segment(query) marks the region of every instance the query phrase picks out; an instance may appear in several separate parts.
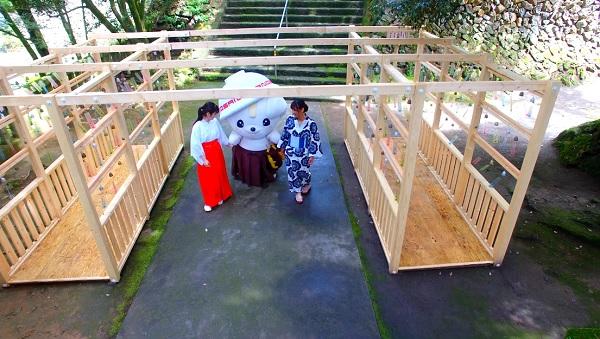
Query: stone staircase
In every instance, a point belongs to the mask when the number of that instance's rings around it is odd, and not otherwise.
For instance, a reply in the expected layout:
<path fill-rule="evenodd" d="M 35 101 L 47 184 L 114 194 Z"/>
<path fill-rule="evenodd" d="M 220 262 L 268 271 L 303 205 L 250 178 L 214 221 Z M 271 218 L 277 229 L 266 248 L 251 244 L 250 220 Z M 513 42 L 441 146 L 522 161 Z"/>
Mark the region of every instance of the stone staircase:
<path fill-rule="evenodd" d="M 324 64 L 316 65 L 305 65 L 251 66 L 225 67 L 217 69 L 206 69 L 202 74 L 206 80 L 221 81 L 231 74 L 242 69 L 262 73 L 278 84 L 300 85 L 311 84 L 344 84 L 346 76 L 346 64 Z M 363 0 L 288 0 L 288 27 L 313 26 L 360 25 L 363 14 Z M 220 24 L 218 28 L 278 27 L 286 0 L 228 0 Z M 277 55 L 282 56 L 307 55 L 346 54 L 347 46 L 338 46 L 287 46 L 277 47 Z M 216 48 L 210 51 L 212 56 L 229 57 L 270 56 L 274 55 L 273 47 L 243 47 L 238 48 Z M 289 38 L 348 37 L 347 33 L 336 34 L 296 33 L 280 34 L 279 38 Z M 274 39 L 277 34 L 258 34 L 221 37 L 223 39 Z"/>

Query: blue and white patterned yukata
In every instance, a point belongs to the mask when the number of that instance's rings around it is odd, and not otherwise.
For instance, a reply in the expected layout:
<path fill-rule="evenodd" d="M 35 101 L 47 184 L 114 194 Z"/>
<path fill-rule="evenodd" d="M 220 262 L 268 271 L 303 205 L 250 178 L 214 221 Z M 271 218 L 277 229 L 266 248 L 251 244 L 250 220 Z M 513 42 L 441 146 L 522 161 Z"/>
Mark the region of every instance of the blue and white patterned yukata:
<path fill-rule="evenodd" d="M 289 116 L 286 120 L 278 147 L 284 149 L 285 153 L 285 163 L 288 175 L 288 185 L 290 192 L 301 192 L 302 187 L 309 185 L 311 181 L 311 174 L 309 168 L 309 157 L 319 158 L 323 155 L 320 141 L 320 137 L 316 122 L 306 115 L 304 122 L 300 123 L 294 116 Z"/>

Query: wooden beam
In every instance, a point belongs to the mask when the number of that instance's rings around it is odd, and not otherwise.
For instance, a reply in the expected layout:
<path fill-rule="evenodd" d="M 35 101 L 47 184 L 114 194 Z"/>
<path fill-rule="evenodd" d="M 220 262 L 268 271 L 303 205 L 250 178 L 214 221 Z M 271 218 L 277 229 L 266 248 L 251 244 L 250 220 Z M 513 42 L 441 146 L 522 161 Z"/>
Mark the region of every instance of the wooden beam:
<path fill-rule="evenodd" d="M 103 230 L 96 212 L 92 198 L 87 185 L 86 177 L 81 167 L 76 153 L 71 142 L 69 132 L 62 113 L 58 108 L 58 104 L 54 97 L 46 97 L 48 110 L 62 151 L 74 184 L 77 190 L 80 203 L 83 208 L 86 219 L 94 238 L 102 260 L 109 276 L 111 280 L 118 281 L 120 277 L 116 260 L 111 252 L 109 240 Z"/>
<path fill-rule="evenodd" d="M 462 198 L 465 192 L 465 188 L 467 184 L 468 176 L 468 172 L 466 168 L 467 164 L 471 164 L 474 152 L 476 141 L 476 136 L 478 136 L 477 129 L 480 123 L 482 111 L 482 103 L 485 99 L 486 91 L 479 91 L 476 96 L 470 123 L 468 127 L 467 136 L 464 153 L 459 172 L 454 199 L 456 204 L 460 206 Z M 481 72 L 479 81 L 487 81 L 490 77 L 488 69 L 484 67 Z"/>
<path fill-rule="evenodd" d="M 503 261 L 505 255 L 527 190 L 541 147 L 543 143 L 545 134 L 561 85 L 557 82 L 547 81 L 543 99 L 537 116 L 527 150 L 525 154 L 521 168 L 521 173 L 517 180 L 507 213 L 505 214 L 493 246 L 493 251 L 494 263 L 499 266 Z"/>
<path fill-rule="evenodd" d="M 244 57 L 216 58 L 203 58 L 188 60 L 164 60 L 146 61 L 132 60 L 134 55 L 119 62 L 111 62 L 76 64 L 60 64 L 25 66 L 5 66 L 4 68 L 7 72 L 30 73 L 59 72 L 101 72 L 148 69 L 170 69 L 181 68 L 259 65 L 312 64 L 364 63 L 382 62 L 386 63 L 397 62 L 413 62 L 417 61 L 428 62 L 470 62 L 477 63 L 484 59 L 480 54 L 471 55 L 451 54 L 394 54 L 378 55 L 360 54 L 336 55 L 276 56 Z M 305 40 L 304 45 L 308 44 Z"/>
<path fill-rule="evenodd" d="M 89 38 L 98 39 L 134 39 L 163 37 L 168 38 L 181 37 L 196 37 L 211 36 L 234 35 L 265 34 L 288 33 L 317 33 L 326 34 L 356 32 L 412 32 L 415 30 L 407 26 L 355 26 L 315 26 L 293 27 L 276 27 L 254 28 L 224 29 L 195 30 L 179 31 L 142 32 L 128 33 L 103 33 L 91 34 Z"/>
<path fill-rule="evenodd" d="M 52 49 L 54 53 L 60 53 L 64 54 L 75 53 L 99 53 L 132 52 L 141 51 L 148 52 L 168 49 L 173 50 L 202 49 L 221 48 L 254 47 L 291 46 L 304 46 L 309 42 L 311 46 L 335 45 L 334 46 L 353 44 L 387 45 L 391 44 L 402 45 L 430 44 L 447 45 L 452 44 L 455 40 L 450 38 L 440 39 L 416 38 L 399 39 L 385 38 L 318 38 L 314 39 L 281 39 L 227 40 L 211 40 L 192 42 L 180 42 L 153 44 L 140 44 L 97 46 L 75 47 L 61 47 Z"/>
<path fill-rule="evenodd" d="M 390 273 L 396 273 L 399 267 L 407 221 L 414 176 L 417 163 L 417 157 L 420 132 L 422 117 L 425 95 L 425 91 L 420 85 L 416 85 L 412 98 L 411 111 L 409 125 L 409 133 L 404 161 L 402 183 L 398 200 L 398 211 L 395 222 L 396 226 L 391 237 L 391 244 L 390 249 L 392 252 L 389 264 L 389 269 Z"/>

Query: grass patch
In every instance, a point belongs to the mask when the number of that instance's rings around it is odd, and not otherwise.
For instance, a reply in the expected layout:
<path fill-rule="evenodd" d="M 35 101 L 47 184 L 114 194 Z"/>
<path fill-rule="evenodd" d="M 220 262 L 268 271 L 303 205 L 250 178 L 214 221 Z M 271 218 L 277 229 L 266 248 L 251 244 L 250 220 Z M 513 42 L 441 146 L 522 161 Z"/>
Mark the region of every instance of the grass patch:
<path fill-rule="evenodd" d="M 598 228 L 600 224 L 600 213 L 595 211 L 571 211 L 554 208 L 549 208 L 538 211 L 536 220 L 531 220 L 529 224 L 523 224 L 518 226 L 515 237 L 526 243 L 529 256 L 543 267 L 545 272 L 570 288 L 586 308 L 589 318 L 589 326 L 596 327 L 600 326 L 600 290 L 590 285 L 589 281 L 595 281 L 600 273 L 597 263 L 600 256 L 600 248 L 598 244 Z"/>
<path fill-rule="evenodd" d="M 347 208 L 354 239 L 356 244 L 361 264 L 361 270 L 364 276 L 379 332 L 381 338 L 386 339 L 392 338 L 391 330 L 385 323 L 378 302 L 379 298 L 374 286 L 375 277 L 369 264 L 363 247 L 361 242 L 362 230 L 356 217 L 353 212 L 346 193 L 343 176 L 341 172 L 341 166 L 339 162 L 339 157 L 336 152 L 335 148 L 331 147 L 331 151 L 333 156 L 337 171 L 343 191 L 345 204 Z M 329 125 L 325 122 L 326 128 L 329 136 L 331 137 L 332 135 Z"/>
<path fill-rule="evenodd" d="M 458 321 L 461 319 L 472 319 L 474 324 L 473 333 L 469 333 L 469 337 L 482 338 L 540 338 L 544 335 L 538 332 L 528 331 L 494 320 L 489 311 L 490 308 L 485 299 L 481 296 L 460 288 L 453 288 L 451 295 L 452 304 L 458 305 L 460 310 L 459 314 L 451 316 L 448 320 L 448 326 L 452 326 L 451 322 Z"/>
<path fill-rule="evenodd" d="M 194 162 L 186 153 L 182 153 L 184 159 L 180 160 L 173 170 L 169 179 L 165 185 L 165 187 L 154 207 L 146 224 L 127 262 L 124 274 L 117 288 L 123 296 L 121 303 L 117 307 L 117 313 L 112 321 L 109 336 L 114 337 L 118 334 L 128 310 L 141 284 L 143 278 L 147 270 L 158 247 L 158 244 L 163 234 L 167 223 L 172 214 L 172 210 L 183 188 L 184 182 L 188 172 L 193 168 Z"/>
<path fill-rule="evenodd" d="M 573 329 L 568 329 L 565 335 L 565 339 L 600 339 L 600 328 L 575 328 Z"/>

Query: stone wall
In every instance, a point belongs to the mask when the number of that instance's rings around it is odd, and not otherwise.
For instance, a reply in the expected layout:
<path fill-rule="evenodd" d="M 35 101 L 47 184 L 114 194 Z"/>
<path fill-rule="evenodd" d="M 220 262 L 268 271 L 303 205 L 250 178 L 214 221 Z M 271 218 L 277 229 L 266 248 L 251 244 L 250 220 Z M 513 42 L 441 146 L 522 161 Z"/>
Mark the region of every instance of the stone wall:
<path fill-rule="evenodd" d="M 428 28 L 439 36 L 450 36 L 458 38 L 463 46 L 472 51 L 486 51 L 495 56 L 500 63 L 511 66 L 517 71 L 534 78 L 545 78 L 550 77 L 562 80 L 566 83 L 572 83 L 584 77 L 597 74 L 600 69 L 600 0 L 595 0 L 463 0 L 455 16 L 443 25 L 432 25 Z M 394 13 L 388 10 L 381 20 L 393 21 Z"/>

